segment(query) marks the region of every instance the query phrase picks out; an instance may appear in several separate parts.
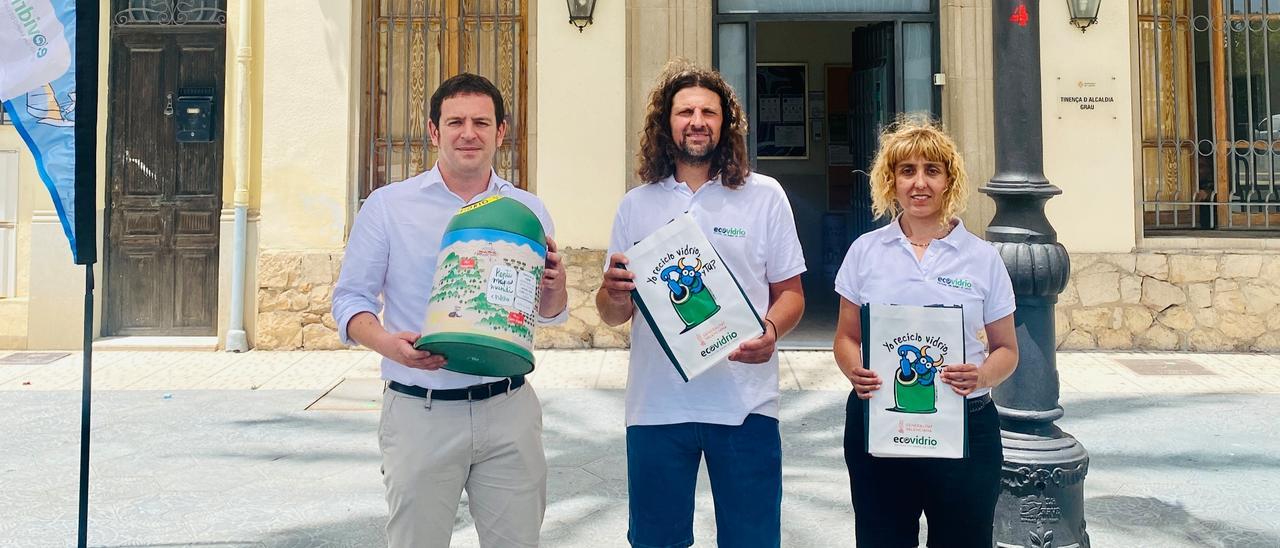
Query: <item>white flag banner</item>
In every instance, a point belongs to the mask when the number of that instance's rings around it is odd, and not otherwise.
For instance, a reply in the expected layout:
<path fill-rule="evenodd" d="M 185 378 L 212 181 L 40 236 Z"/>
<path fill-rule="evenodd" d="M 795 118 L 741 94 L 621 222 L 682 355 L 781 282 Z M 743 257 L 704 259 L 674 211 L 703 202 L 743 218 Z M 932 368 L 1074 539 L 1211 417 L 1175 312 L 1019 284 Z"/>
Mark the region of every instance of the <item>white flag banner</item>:
<path fill-rule="evenodd" d="M 687 212 L 628 249 L 625 254 L 636 276 L 633 299 L 664 350 L 681 376 L 686 382 L 721 362 L 743 342 L 763 334 L 763 322 L 734 277 L 691 216 Z"/>
<path fill-rule="evenodd" d="M 863 363 L 881 378 L 881 386 L 866 403 L 868 410 L 865 414 L 868 453 L 878 457 L 915 457 L 962 458 L 967 455 L 967 409 L 965 398 L 941 381 L 940 372 L 948 365 L 965 363 L 963 308 L 867 304 L 862 307 L 863 347 Z"/>
<path fill-rule="evenodd" d="M 93 177 L 83 178 L 84 191 L 77 189 L 77 171 L 93 172 L 91 168 L 82 166 L 77 170 L 76 159 L 77 80 L 74 62 L 77 38 L 77 15 L 75 0 L 0 0 L 0 101 L 10 121 L 31 152 L 39 175 L 49 192 L 76 261 L 96 261 L 92 231 L 94 210 L 88 208 L 78 216 L 76 196 L 93 196 Z M 82 209 L 93 199 L 80 199 Z M 89 98 L 87 104 L 96 106 L 96 98 Z M 89 113 L 97 109 L 91 105 Z"/>
<path fill-rule="evenodd" d="M 53 82 L 66 74 L 71 64 L 71 50 L 61 22 L 51 0 L 0 0 L 0 101 L 10 100 Z"/>

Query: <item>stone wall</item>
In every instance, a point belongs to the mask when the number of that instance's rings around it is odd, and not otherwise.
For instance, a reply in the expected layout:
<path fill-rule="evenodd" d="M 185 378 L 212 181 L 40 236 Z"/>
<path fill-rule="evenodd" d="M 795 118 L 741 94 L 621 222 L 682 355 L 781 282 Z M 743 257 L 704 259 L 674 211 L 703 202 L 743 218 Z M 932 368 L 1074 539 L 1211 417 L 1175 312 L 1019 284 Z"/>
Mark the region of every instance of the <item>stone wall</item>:
<path fill-rule="evenodd" d="M 338 339 L 335 320 L 330 312 L 332 287 L 337 278 L 341 263 L 342 252 L 263 251 L 259 256 L 258 273 L 258 294 L 255 348 L 265 350 L 327 350 L 344 348 Z"/>
<path fill-rule="evenodd" d="M 1072 274 L 1056 308 L 1057 347 L 1067 350 L 1120 349 L 1218 351 L 1274 351 L 1280 349 L 1280 254 L 1265 251 L 1229 252 L 1151 252 L 1127 254 L 1071 254 Z"/>
<path fill-rule="evenodd" d="M 1071 254 L 1073 274 L 1056 307 L 1057 345 L 1063 350 L 1119 350 L 1280 351 L 1280 252 L 1165 252 L 1155 251 L 1126 254 Z M 266 350 L 341 349 L 330 308 L 331 285 L 336 281 L 341 261 L 341 252 L 266 252 L 259 256 L 256 348 Z M 614 328 L 602 324 L 593 304 L 604 259 L 604 250 L 565 249 L 570 316 L 565 325 L 538 328 L 535 344 L 539 348 L 626 348 L 629 344 L 629 323 Z"/>
<path fill-rule="evenodd" d="M 343 348 L 337 336 L 336 323 L 330 311 L 332 286 L 337 279 L 341 264 L 342 252 L 265 251 L 260 255 L 258 269 L 258 308 L 255 348 L 263 350 L 322 350 Z M 604 254 L 603 250 L 569 249 L 564 251 L 569 295 L 570 317 L 563 326 L 538 328 L 535 344 L 538 348 L 625 348 L 629 343 L 629 324 L 617 327 L 608 327 L 601 323 L 594 304 L 594 295 L 600 284 Z"/>
<path fill-rule="evenodd" d="M 595 307 L 595 295 L 600 286 L 605 255 L 605 250 L 580 249 L 563 249 L 568 286 L 570 317 L 566 323 L 555 327 L 540 327 L 537 331 L 535 345 L 540 348 L 570 349 L 575 348 L 624 348 L 629 346 L 630 323 L 611 328 L 601 321 Z"/>

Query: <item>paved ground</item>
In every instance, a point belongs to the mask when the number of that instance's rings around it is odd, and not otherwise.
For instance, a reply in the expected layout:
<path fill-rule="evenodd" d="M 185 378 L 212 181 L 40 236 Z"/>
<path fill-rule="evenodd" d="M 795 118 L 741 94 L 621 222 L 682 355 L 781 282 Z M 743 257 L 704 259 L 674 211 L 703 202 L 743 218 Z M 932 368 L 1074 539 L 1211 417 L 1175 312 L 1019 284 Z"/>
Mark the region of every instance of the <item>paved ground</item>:
<path fill-rule="evenodd" d="M 376 444 L 377 357 L 361 352 L 291 353 L 107 352 L 96 354 L 90 542 L 92 546 L 368 546 L 382 544 L 385 514 Z M 1280 442 L 1273 426 L 1280 421 L 1280 359 L 1259 355 L 1134 354 L 1067 353 L 1059 356 L 1067 416 L 1058 423 L 1088 446 L 1093 460 L 1086 484 L 1086 510 L 1094 546 L 1200 547 L 1205 546 L 1280 546 Z M 551 468 L 544 546 L 623 546 L 626 525 L 622 403 L 627 353 L 611 351 L 543 352 L 533 381 L 544 402 L 546 447 Z M 68 546 L 75 538 L 79 421 L 79 357 L 68 356 L 48 364 L 0 365 L 0 546 Z M 784 547 L 852 546 L 852 520 L 840 448 L 845 386 L 825 352 L 783 353 Z M 699 495 L 696 531 L 699 546 L 715 546 L 711 502 L 705 484 Z M 454 546 L 478 545 L 465 508 L 459 511 Z M 1123 360 L 1150 360 L 1125 366 Z"/>

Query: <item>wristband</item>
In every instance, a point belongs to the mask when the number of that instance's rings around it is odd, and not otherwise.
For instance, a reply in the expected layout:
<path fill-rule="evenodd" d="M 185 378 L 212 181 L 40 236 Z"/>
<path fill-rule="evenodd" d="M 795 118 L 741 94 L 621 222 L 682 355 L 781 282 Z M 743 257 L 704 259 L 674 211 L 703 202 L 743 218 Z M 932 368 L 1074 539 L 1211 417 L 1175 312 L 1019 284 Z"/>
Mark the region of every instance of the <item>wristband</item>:
<path fill-rule="evenodd" d="M 780 335 L 780 333 L 775 323 L 771 320 L 765 317 L 764 321 L 769 323 L 774 328 L 775 332 L 775 339 L 777 339 Z"/>

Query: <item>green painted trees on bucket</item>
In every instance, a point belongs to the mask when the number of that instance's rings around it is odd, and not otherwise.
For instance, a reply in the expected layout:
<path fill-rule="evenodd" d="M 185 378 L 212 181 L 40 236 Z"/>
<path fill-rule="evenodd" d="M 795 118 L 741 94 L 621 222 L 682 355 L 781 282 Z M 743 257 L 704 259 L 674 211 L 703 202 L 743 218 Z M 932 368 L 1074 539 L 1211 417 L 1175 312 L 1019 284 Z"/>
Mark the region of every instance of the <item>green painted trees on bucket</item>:
<path fill-rule="evenodd" d="M 523 204 L 513 198 L 494 196 L 460 209 L 447 226 L 441 244 L 422 336 L 414 347 L 445 356 L 448 370 L 483 376 L 516 376 L 532 371 L 534 364 L 532 349 L 542 275 L 546 260 L 545 234 L 539 218 Z"/>

